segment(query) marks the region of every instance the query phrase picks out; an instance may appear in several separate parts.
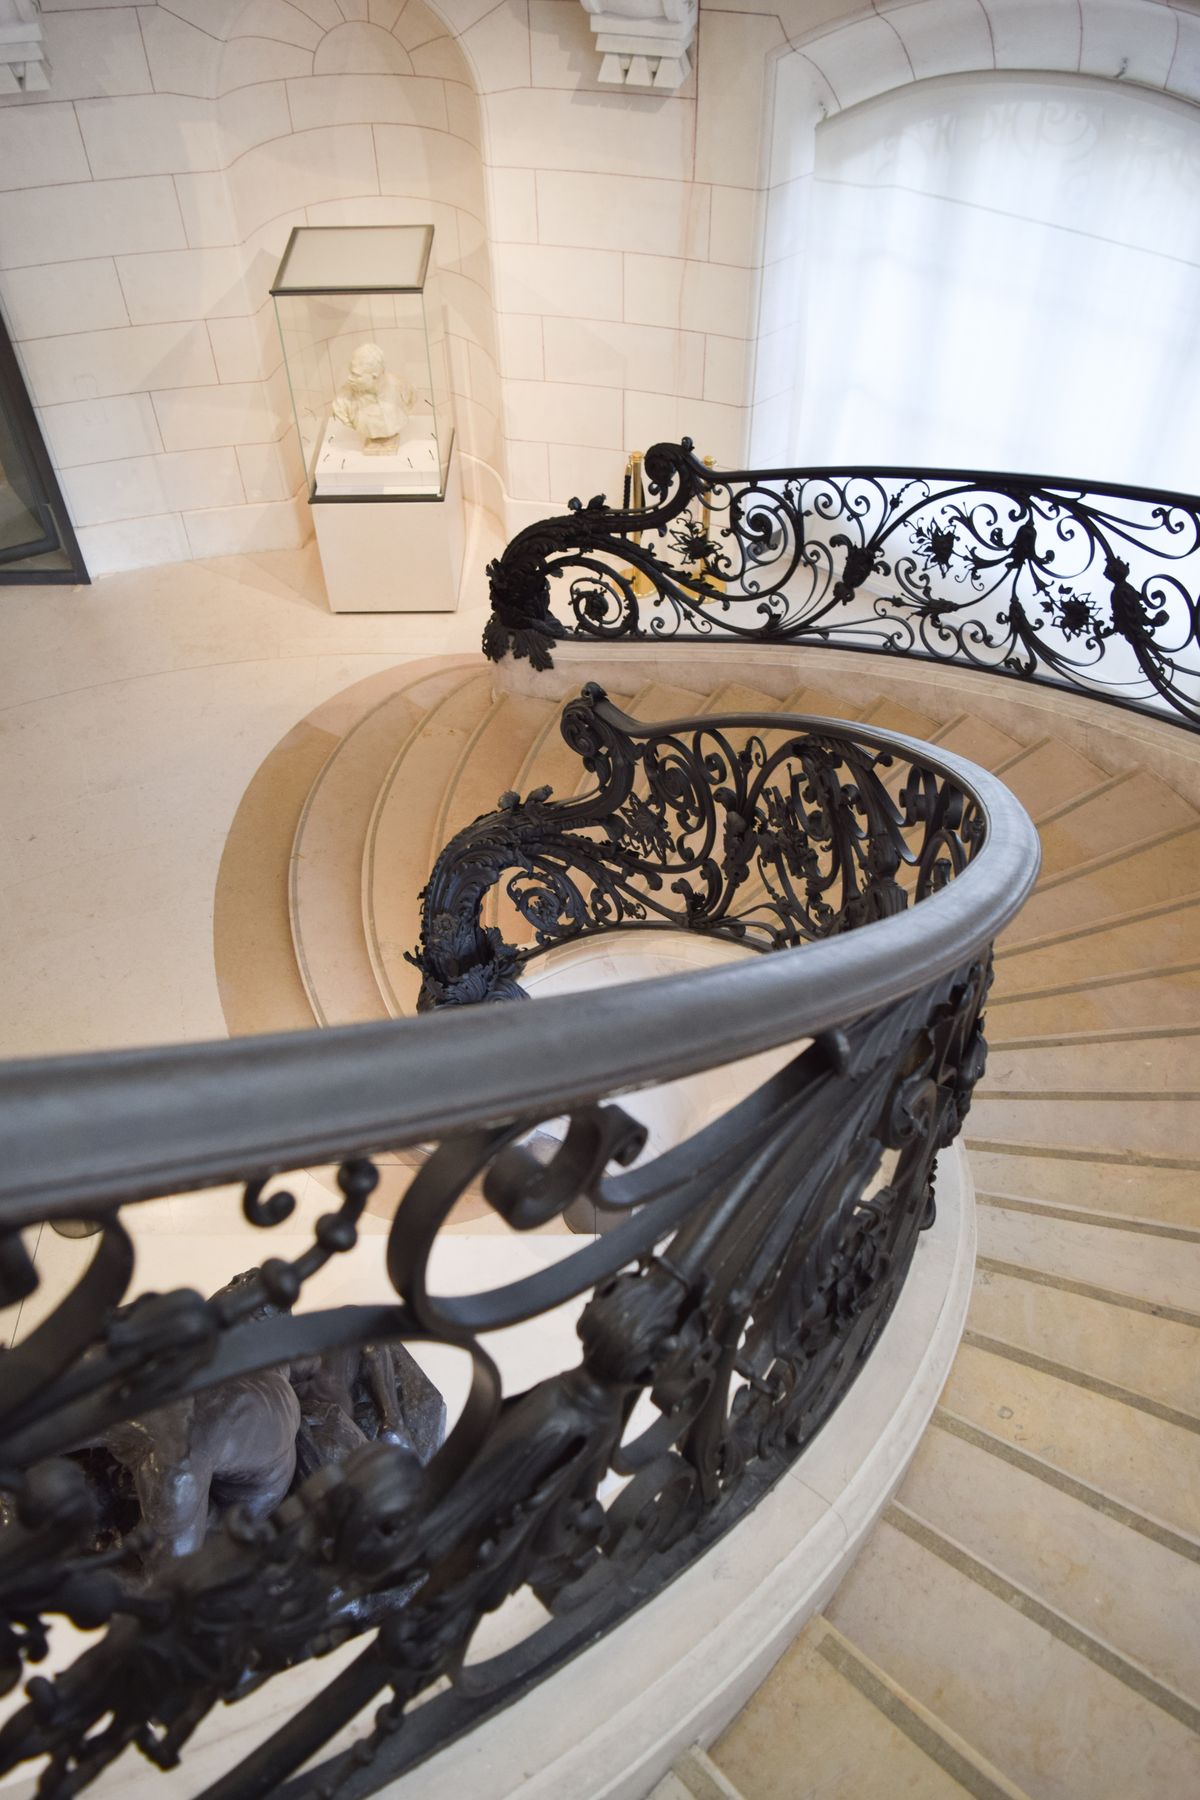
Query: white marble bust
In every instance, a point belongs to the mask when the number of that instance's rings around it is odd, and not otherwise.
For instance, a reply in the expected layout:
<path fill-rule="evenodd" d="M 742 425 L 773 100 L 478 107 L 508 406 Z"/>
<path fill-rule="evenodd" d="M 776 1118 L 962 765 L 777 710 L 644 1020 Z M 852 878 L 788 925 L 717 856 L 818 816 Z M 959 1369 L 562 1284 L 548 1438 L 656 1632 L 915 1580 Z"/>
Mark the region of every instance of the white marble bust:
<path fill-rule="evenodd" d="M 413 389 L 386 369 L 385 353 L 376 343 L 363 343 L 352 353 L 347 378 L 339 389 L 333 407 L 335 417 L 358 433 L 364 452 L 370 454 L 388 454 L 395 450 L 401 428 L 416 399 Z"/>

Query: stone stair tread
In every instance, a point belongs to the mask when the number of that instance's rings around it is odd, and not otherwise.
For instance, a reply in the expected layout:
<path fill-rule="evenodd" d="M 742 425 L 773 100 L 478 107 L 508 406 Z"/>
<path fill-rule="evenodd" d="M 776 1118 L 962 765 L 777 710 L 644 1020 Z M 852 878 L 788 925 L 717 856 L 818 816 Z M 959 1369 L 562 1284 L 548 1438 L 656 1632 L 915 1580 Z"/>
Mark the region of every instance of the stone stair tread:
<path fill-rule="evenodd" d="M 1027 747 L 1003 766 L 1002 778 L 1027 808 L 1036 825 L 1044 814 L 1056 810 L 1101 783 L 1105 778 L 1105 771 L 1058 738 L 1049 737 Z"/>
<path fill-rule="evenodd" d="M 1099 866 L 1068 872 L 1065 878 L 1048 883 L 1043 879 L 1005 935 L 1005 943 L 1020 942 L 1055 932 L 1114 920 L 1145 905 L 1148 895 L 1161 902 L 1190 896 L 1200 890 L 1200 827 L 1192 827 L 1145 848 L 1128 849 Z"/>
<path fill-rule="evenodd" d="M 1193 1092 L 1200 1088 L 1200 1057 L 1188 1053 L 1197 1047 L 1165 1034 L 1126 1042 L 1032 1046 L 1013 1050 L 991 1049 L 985 1076 L 977 1091 L 982 1096 L 994 1090 L 1034 1094 L 1044 1090 L 1140 1094 L 1151 1095 L 1173 1092 Z"/>
<path fill-rule="evenodd" d="M 877 697 L 868 687 L 863 695 L 853 700 L 835 691 L 808 684 L 798 690 L 788 703 L 788 710 L 803 714 L 837 719 L 858 720 L 877 702 Z"/>
<path fill-rule="evenodd" d="M 977 1269 L 967 1329 L 1013 1349 L 1122 1390 L 1193 1419 L 1200 1430 L 1200 1329 L 1175 1318 L 1169 1318 L 989 1265 Z M 1126 1233 L 1114 1231 L 1110 1235 L 1123 1239 Z"/>
<path fill-rule="evenodd" d="M 1200 1185 L 1193 1170 L 1161 1168 L 1103 1160 L 1032 1156 L 972 1148 L 970 1162 L 978 1192 L 1051 1207 L 1086 1210 L 1128 1218 L 1144 1218 L 1182 1228 L 1200 1228 Z"/>
<path fill-rule="evenodd" d="M 393 688 L 347 729 L 314 782 L 295 832 L 290 866 L 289 913 L 297 962 L 317 1023 L 334 1026 L 387 1016 L 363 935 L 361 873 L 366 837 L 379 789 L 402 746 L 436 703 L 476 671 L 473 662 L 465 659 L 430 670 L 404 666 L 391 672 Z"/>
<path fill-rule="evenodd" d="M 1197 812 L 1183 796 L 1158 777 L 1138 768 L 1105 783 L 1100 790 L 1071 804 L 1040 826 L 1043 877 L 1061 872 L 1093 858 L 1110 856 L 1114 851 L 1131 849 L 1166 832 L 1196 824 Z"/>
<path fill-rule="evenodd" d="M 748 1704 L 710 1750 L 712 1760 L 748 1800 L 942 1800 L 983 1792 L 991 1800 L 1021 1800 L 1020 1791 L 1001 1777 L 967 1745 L 821 1618 L 816 1618 L 794 1642 Z M 958 1776 L 975 1777 L 968 1788 Z"/>
<path fill-rule="evenodd" d="M 439 847 L 433 841 L 448 775 L 492 704 L 491 674 L 481 672 L 453 690 L 431 712 L 397 758 L 379 794 L 368 831 L 362 873 L 363 916 L 369 954 L 388 1013 L 395 1015 L 413 1011 L 420 978 L 402 956 L 418 942 L 420 926 L 420 896 Z"/>
<path fill-rule="evenodd" d="M 936 721 L 931 714 L 923 713 L 894 699 L 884 698 L 874 704 L 865 716 L 865 722 L 882 729 L 922 739 L 930 740 L 936 729 Z"/>
<path fill-rule="evenodd" d="M 442 806 L 434 828 L 434 856 L 461 830 L 477 818 L 496 809 L 501 794 L 513 788 L 528 757 L 549 721 L 562 715 L 553 701 L 533 699 L 521 695 L 497 694 L 445 788 Z"/>
<path fill-rule="evenodd" d="M 787 707 L 761 689 L 742 682 L 730 681 L 720 683 L 712 692 L 704 709 L 708 716 L 732 714 L 767 714 L 786 711 Z"/>
<path fill-rule="evenodd" d="M 1077 929 L 1068 937 L 1056 937 L 1043 947 L 1035 941 L 1027 946 L 1006 945 L 996 960 L 996 993 L 1030 994 L 1077 979 L 1083 980 L 1160 966 L 1174 966 L 1200 960 L 1200 899 L 1185 898 L 1154 909 L 1148 918 L 1135 915 L 1117 923 Z"/>
<path fill-rule="evenodd" d="M 1130 1231 L 1119 1231 L 1103 1224 L 1007 1209 L 1001 1204 L 980 1206 L 977 1219 L 978 1255 L 1049 1278 L 1073 1281 L 1098 1290 L 1200 1318 L 1200 1240 L 1189 1241 Z"/>
<path fill-rule="evenodd" d="M 1037 1476 L 936 1426 L 922 1441 L 896 1498 L 903 1508 L 1079 1628 L 1100 1647 L 1107 1647 L 1167 1690 L 1164 1699 L 1177 1695 L 1195 1704 L 1200 1701 L 1200 1636 L 1194 1629 L 1200 1613 L 1200 1565 Z"/>
<path fill-rule="evenodd" d="M 989 1000 L 990 1036 L 1023 1039 L 1065 1033 L 1144 1028 L 1166 1029 L 1200 1027 L 1200 971 L 1190 966 L 1182 969 L 1131 971 L 1117 978 L 1045 988 L 1031 996 L 994 990 Z"/>
<path fill-rule="evenodd" d="M 1080 1152 L 1165 1162 L 1175 1166 L 1193 1163 L 1200 1174 L 1200 1105 L 1190 1099 L 1150 1099 L 1140 1094 L 1109 1093 L 1076 1097 L 1068 1090 L 1051 1090 L 1035 1095 L 977 1094 L 971 1109 L 970 1138 L 1030 1147 L 1052 1144 L 1062 1153 Z"/>
<path fill-rule="evenodd" d="M 226 1025 L 232 1035 L 312 1028 L 315 1014 L 296 961 L 289 911 L 289 874 L 294 840 L 315 780 L 346 734 L 409 674 L 392 668 L 373 674 L 323 700 L 283 738 L 247 787 L 226 839 L 216 885 L 213 932 L 217 984 Z M 415 680 L 432 665 L 426 661 L 412 666 Z"/>
<path fill-rule="evenodd" d="M 943 1410 L 1111 1499 L 1160 1529 L 1160 1541 L 1180 1540 L 1195 1547 L 1200 1529 L 1195 1434 L 1128 1404 L 971 1344 L 962 1344 L 940 1401 Z"/>
<path fill-rule="evenodd" d="M 952 721 L 936 734 L 935 740 L 940 748 L 967 759 L 989 769 L 1014 757 L 1022 748 L 1020 741 L 981 717 L 968 714 Z"/>
<path fill-rule="evenodd" d="M 884 1520 L 827 1611 L 832 1622 L 860 1650 L 1029 1794 L 1072 1800 L 1125 1800 L 1132 1794 L 1187 1793 L 1200 1772 L 1200 1745 L 1186 1727 L 1008 1599 L 1004 1583 L 975 1579 L 978 1560 L 954 1555 L 955 1545 L 932 1533 L 941 1550 L 917 1539 L 900 1508 Z"/>

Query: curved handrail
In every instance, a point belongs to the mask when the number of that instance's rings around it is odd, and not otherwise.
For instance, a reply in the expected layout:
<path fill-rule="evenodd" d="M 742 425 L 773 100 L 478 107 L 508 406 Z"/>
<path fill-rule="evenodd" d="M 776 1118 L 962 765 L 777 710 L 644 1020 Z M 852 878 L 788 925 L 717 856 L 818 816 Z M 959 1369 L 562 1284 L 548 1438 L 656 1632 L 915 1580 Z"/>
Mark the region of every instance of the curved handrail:
<path fill-rule="evenodd" d="M 39 1279 L 18 1232 L 37 1218 L 94 1222 L 91 1260 L 73 1290 L 4 1357 L 0 1395 L 0 1680 L 10 1687 L 41 1654 L 50 1615 L 104 1634 L 0 1726 L 0 1773 L 48 1754 L 47 1795 L 77 1793 L 132 1746 L 168 1769 L 213 1707 L 357 1636 L 368 1639 L 356 1658 L 205 1791 L 203 1800 L 359 1800 L 522 1692 L 641 1604 L 734 1525 L 787 1469 L 837 1406 L 883 1330 L 933 1208 L 936 1158 L 957 1137 L 987 1055 L 981 1026 L 994 940 L 1027 896 L 1038 867 L 1037 833 L 1017 800 L 985 770 L 907 737 L 833 720 L 733 714 L 721 728 L 784 729 L 813 761 L 849 739 L 935 775 L 983 820 L 949 881 L 912 906 L 820 942 L 700 973 L 572 998 L 286 1036 L 10 1064 L 0 1075 L 0 1305 L 30 1295 Z M 199 1548 L 129 1577 L 130 1546 L 95 1556 L 96 1506 L 76 1452 L 99 1443 L 134 1459 L 161 1433 L 190 1433 L 206 1392 L 209 1418 L 270 1386 L 285 1424 L 296 1378 L 350 1391 L 345 1359 L 399 1406 L 397 1346 L 405 1341 L 451 1347 L 470 1359 L 468 1398 L 444 1443 L 396 1436 L 379 1399 L 378 1435 L 364 1435 L 347 1406 L 302 1480 L 271 1450 L 272 1488 L 258 1515 L 234 1506 Z M 237 1180 L 247 1221 L 270 1234 L 295 1208 L 272 1175 L 335 1161 L 342 1198 L 291 1260 L 272 1255 L 207 1299 L 186 1286 L 129 1303 L 138 1200 Z M 587 1202 L 597 1235 L 542 1268 L 468 1295 L 435 1292 L 429 1264 L 441 1228 L 474 1183 L 511 1231 L 534 1230 Z M 682 1142 L 639 1164 L 646 1131 L 613 1097 L 787 1045 L 777 1071 Z M 387 1298 L 299 1311 L 306 1283 L 353 1245 L 385 1151 L 419 1144 L 427 1153 L 397 1204 L 386 1237 Z M 584 1295 L 578 1362 L 510 1395 L 484 1338 Z M 638 726 L 592 692 L 564 715 L 599 772 L 625 732 L 647 747 L 712 721 Z M 481 1619 L 526 1586 L 546 1610 L 522 1641 L 481 1663 L 465 1663 Z M 388 1694 L 366 1739 L 299 1775 L 363 1709 Z M 566 1115 L 553 1146 L 531 1144 L 536 1127 Z"/>
<path fill-rule="evenodd" d="M 901 756 L 913 756 L 960 783 L 987 815 L 987 845 L 956 880 L 917 907 L 860 931 L 758 962 L 639 983 L 636 1031 L 630 1031 L 628 992 L 603 991 L 589 997 L 587 1035 L 580 1037 L 578 1004 L 568 997 L 540 1001 L 535 1012 L 504 1009 L 175 1046 L 11 1062 L 4 1066 L 0 1086 L 0 1227 L 8 1229 L 38 1218 L 74 1216 L 82 1204 L 103 1206 L 194 1187 L 212 1186 L 466 1131 L 519 1110 L 533 1091 L 559 1111 L 587 1095 L 653 1085 L 829 1030 L 936 980 L 990 944 L 1022 906 L 1036 880 L 1040 851 L 1036 830 L 1018 801 L 998 779 L 976 764 L 905 735 L 844 721 L 798 715 L 737 715 L 738 724 L 839 731 Z M 655 734 L 681 728 L 679 720 L 654 725 Z"/>
<path fill-rule="evenodd" d="M 674 639 L 818 645 L 910 656 L 1045 683 L 1200 730 L 1200 497 L 1125 485 L 1012 473 L 883 467 L 715 470 L 698 461 L 687 439 L 655 445 L 644 457 L 652 504 L 642 509 L 608 507 L 603 495 L 523 529 L 489 567 L 493 608 L 482 644 L 494 661 L 509 653 L 548 669 L 555 642 L 575 638 L 608 645 Z M 556 614 L 553 587 L 566 577 L 563 604 Z"/>

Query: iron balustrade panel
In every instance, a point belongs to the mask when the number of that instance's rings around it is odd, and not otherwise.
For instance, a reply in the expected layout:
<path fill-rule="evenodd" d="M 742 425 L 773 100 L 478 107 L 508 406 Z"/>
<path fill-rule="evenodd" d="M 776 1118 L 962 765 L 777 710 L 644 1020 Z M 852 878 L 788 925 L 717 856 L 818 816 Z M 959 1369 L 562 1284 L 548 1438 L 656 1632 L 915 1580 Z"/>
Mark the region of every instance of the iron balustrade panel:
<path fill-rule="evenodd" d="M 562 713 L 562 734 L 596 784 L 580 798 L 556 800 L 550 788 L 502 796 L 499 808 L 460 831 L 441 851 L 423 895 L 421 943 L 408 958 L 422 973 L 420 1010 L 524 997 L 519 975 L 533 958 L 553 947 L 599 933 L 646 927 L 710 934 L 763 951 L 799 946 L 896 915 L 936 892 L 966 867 L 985 841 L 985 814 L 977 797 L 930 749 L 838 722 L 765 715 L 708 716 L 648 725 L 624 715 L 593 682 Z M 515 945 L 484 918 L 490 898 L 502 892 L 529 941 Z"/>
<path fill-rule="evenodd" d="M 594 891 L 624 905 L 622 883 L 677 881 L 674 926 L 699 930 L 736 918 L 736 812 L 758 836 L 760 873 L 777 872 L 778 952 L 743 965 L 596 995 L 583 1018 L 573 1001 L 460 1009 L 386 1026 L 9 1066 L 0 1085 L 0 1305 L 35 1296 L 40 1278 L 20 1233 L 41 1219 L 90 1221 L 89 1262 L 77 1285 L 3 1356 L 0 1409 L 0 1688 L 27 1692 L 0 1730 L 0 1772 L 42 1758 L 41 1794 L 76 1795 L 131 1749 L 168 1770 L 214 1710 L 335 1651 L 348 1661 L 203 1790 L 204 1800 L 349 1800 L 372 1793 L 520 1694 L 649 1599 L 749 1512 L 833 1413 L 885 1326 L 934 1203 L 935 1158 L 958 1134 L 986 1057 L 982 1023 L 994 940 L 1036 878 L 1036 835 L 1019 805 L 985 772 L 896 735 L 781 718 L 638 726 L 592 691 L 566 709 L 564 728 L 594 770 L 607 811 L 574 817 L 556 847 L 606 846 Z M 144 1525 L 113 1533 L 89 1457 L 105 1445 L 160 1488 L 179 1472 L 163 1442 L 267 1392 L 276 1416 L 302 1416 L 294 1469 L 254 1434 L 238 1464 L 242 1494 L 197 1547 L 176 1556 Z M 132 1300 L 139 1201 L 236 1178 L 265 1255 L 208 1298 L 186 1286 Z M 429 1272 L 444 1226 L 466 1194 L 481 1198 L 512 1233 L 539 1229 L 586 1204 L 605 1228 L 539 1273 L 470 1294 L 440 1294 Z M 620 1103 L 629 1089 L 792 1044 L 781 1067 L 717 1119 L 646 1161 L 644 1130 Z M 472 1371 L 464 1405 L 440 1443 L 427 1391 L 407 1423 L 359 1429 L 321 1407 L 337 1369 L 356 1393 L 402 1379 L 404 1346 L 457 1351 Z M 389 1212 L 381 1298 L 298 1310 L 316 1276 L 355 1251 L 385 1153 L 420 1147 L 412 1176 Z M 487 1335 L 583 1298 L 577 1359 L 507 1393 Z M 284 1172 L 336 1159 L 341 1199 L 286 1256 L 269 1251 L 296 1208 Z M 473 1661 L 482 1621 L 519 1593 L 544 1608 L 511 1649 Z M 477 921 L 492 866 L 468 831 L 455 900 Z M 55 1619 L 98 1634 L 66 1667 L 38 1676 Z M 330 1745 L 367 1708 L 352 1751 Z M 544 830 L 548 795 L 526 817 Z"/>
<path fill-rule="evenodd" d="M 1056 685 L 1200 729 L 1200 497 L 1019 474 L 884 468 L 715 471 L 699 461 L 686 440 L 654 446 L 644 457 L 651 503 L 639 510 L 607 506 L 603 495 L 523 530 L 489 568 L 493 609 L 482 642 L 493 661 L 509 653 L 548 669 L 556 640 L 576 638 L 611 644 L 678 639 L 824 645 L 910 656 Z"/>

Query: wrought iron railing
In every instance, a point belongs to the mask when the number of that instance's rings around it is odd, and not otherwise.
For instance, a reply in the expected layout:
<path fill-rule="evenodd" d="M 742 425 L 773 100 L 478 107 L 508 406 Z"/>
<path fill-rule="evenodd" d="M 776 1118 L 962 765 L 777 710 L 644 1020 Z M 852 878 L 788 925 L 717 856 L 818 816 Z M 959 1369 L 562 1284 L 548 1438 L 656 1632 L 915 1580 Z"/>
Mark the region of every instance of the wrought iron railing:
<path fill-rule="evenodd" d="M 484 634 L 484 652 L 495 661 L 509 653 L 549 668 L 555 641 L 574 638 L 609 644 L 675 639 L 823 645 L 911 656 L 1057 685 L 1200 729 L 1200 497 L 1026 475 L 899 468 L 714 470 L 699 460 L 686 440 L 648 450 L 644 465 L 652 504 L 642 509 L 610 508 L 602 495 L 521 531 L 489 569 L 493 610 Z"/>
<path fill-rule="evenodd" d="M 541 944 L 623 922 L 658 921 L 784 948 L 722 968 L 569 998 L 308 1034 L 8 1065 L 0 1082 L 0 1301 L 37 1300 L 39 1274 L 22 1234 L 46 1220 L 94 1225 L 86 1274 L 0 1361 L 0 1675 L 9 1689 L 34 1676 L 0 1733 L 0 1771 L 43 1757 L 42 1794 L 75 1795 L 131 1747 L 167 1769 L 220 1702 L 242 1701 L 312 1657 L 340 1658 L 316 1697 L 279 1707 L 258 1745 L 203 1789 L 205 1800 L 350 1800 L 371 1793 L 519 1694 L 657 1591 L 754 1506 L 835 1408 L 885 1324 L 932 1206 L 934 1158 L 956 1135 L 985 1059 L 981 1022 L 993 939 L 1020 906 L 1037 872 L 1037 836 L 1015 799 L 987 773 L 909 740 L 829 721 L 720 719 L 639 728 L 592 691 L 566 710 L 565 731 L 597 778 L 598 795 L 557 806 L 547 794 L 511 802 L 448 846 L 430 884 L 423 951 L 428 1001 L 500 994 L 538 944 L 508 948 L 480 912 L 499 877 Z M 189 1287 L 129 1300 L 142 1201 L 237 1181 L 246 1219 L 270 1241 L 292 1211 L 283 1172 L 336 1164 L 342 1198 L 296 1255 L 269 1255 L 208 1300 Z M 434 1292 L 429 1265 L 441 1228 L 470 1190 L 516 1233 L 546 1225 L 585 1199 L 609 1228 L 533 1276 L 467 1295 Z M 779 1071 L 686 1140 L 633 1167 L 644 1139 L 621 1094 L 791 1045 Z M 303 1309 L 310 1281 L 353 1248 L 385 1154 L 409 1148 L 417 1165 L 387 1228 L 386 1283 L 354 1305 Z M 578 1363 L 507 1395 L 487 1335 L 584 1295 Z M 195 1550 L 146 1532 L 217 1468 L 202 1432 L 258 1406 L 274 1423 L 245 1432 L 233 1454 L 236 1499 Z M 466 1401 L 440 1446 L 436 1400 L 402 1359 L 404 1344 L 464 1352 L 472 1371 Z M 518 1644 L 482 1661 L 467 1659 L 481 1619 L 524 1589 L 547 1609 Z M 54 1621 L 103 1633 L 51 1676 L 35 1675 Z M 132 1532 L 111 1519 L 113 1458 L 144 1505 Z M 278 1423 L 291 1417 L 305 1454 L 290 1467 Z M 378 1707 L 350 1749 L 337 1736 L 368 1706 Z"/>

